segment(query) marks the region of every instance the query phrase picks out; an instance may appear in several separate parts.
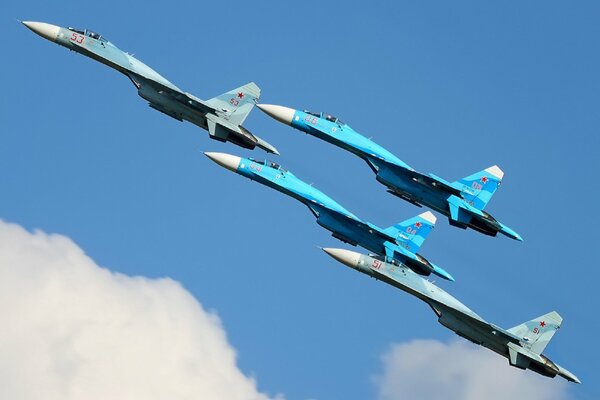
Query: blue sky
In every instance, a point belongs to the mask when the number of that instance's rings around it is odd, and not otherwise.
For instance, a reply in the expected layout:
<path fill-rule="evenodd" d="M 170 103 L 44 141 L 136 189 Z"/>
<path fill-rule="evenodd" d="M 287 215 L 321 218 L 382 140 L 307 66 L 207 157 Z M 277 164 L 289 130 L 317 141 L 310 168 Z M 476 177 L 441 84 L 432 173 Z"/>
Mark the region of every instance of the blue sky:
<path fill-rule="evenodd" d="M 289 398 L 372 398 L 378 395 L 373 376 L 382 372 L 381 356 L 394 344 L 426 338 L 446 342 L 453 338 L 425 305 L 403 293 L 348 270 L 322 253 L 316 246 L 345 247 L 317 225 L 309 211 L 294 200 L 217 167 L 201 153 L 211 150 L 261 158 L 266 154 L 208 140 L 207 133 L 190 124 L 177 122 L 149 108 L 126 78 L 97 63 L 41 39 L 15 21 L 21 19 L 94 29 L 162 74 L 180 88 L 206 99 L 253 80 L 262 87 L 262 102 L 333 113 L 419 170 L 454 180 L 497 163 L 505 172 L 504 181 L 487 210 L 523 236 L 524 243 L 451 228 L 442 217 L 422 249 L 423 254 L 452 273 L 458 282 L 439 284 L 488 320 L 507 328 L 556 309 L 565 320 L 546 354 L 579 376 L 585 384 L 567 388 L 568 397 L 590 399 L 600 396 L 597 380 L 596 308 L 598 217 L 594 207 L 597 196 L 600 60 L 597 50 L 599 5 L 594 2 L 505 2 L 495 5 L 473 2 L 335 4 L 318 2 L 161 3 L 131 2 L 23 2 L 2 4 L 3 95 L 0 99 L 0 184 L 3 194 L 0 219 L 69 236 L 100 265 L 124 274 L 176 279 L 207 308 L 218 312 L 243 372 L 256 378 L 260 391 L 285 394 Z M 244 125 L 280 149 L 279 163 L 332 197 L 360 217 L 383 227 L 417 215 L 421 210 L 386 193 L 363 162 L 350 154 L 278 123 L 256 109 Z M 543 381 L 545 385 L 558 385 L 557 379 Z"/>

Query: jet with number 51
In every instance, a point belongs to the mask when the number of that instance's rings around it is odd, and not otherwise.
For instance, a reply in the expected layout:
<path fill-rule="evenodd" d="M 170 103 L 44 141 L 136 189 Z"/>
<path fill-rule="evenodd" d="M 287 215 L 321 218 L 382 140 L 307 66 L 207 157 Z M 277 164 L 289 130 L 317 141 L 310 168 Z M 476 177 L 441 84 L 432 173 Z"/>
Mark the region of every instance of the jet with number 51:
<path fill-rule="evenodd" d="M 403 222 L 385 229 L 380 228 L 368 222 L 363 221 L 329 197 L 309 184 L 301 180 L 275 162 L 243 158 L 224 153 L 206 152 L 206 156 L 219 165 L 234 172 L 285 194 L 305 204 L 315 216 L 318 224 L 331 232 L 333 237 L 355 246 L 358 245 L 377 254 L 389 263 L 402 263 L 419 274 L 427 276 L 433 273 L 447 280 L 455 281 L 451 275 L 440 267 L 430 262 L 417 252 L 434 226 L 436 219 L 434 215 L 429 211 Z"/>
<path fill-rule="evenodd" d="M 121 50 L 100 34 L 86 29 L 66 28 L 42 22 L 22 21 L 24 25 L 40 36 L 78 53 L 85 55 L 126 75 L 135 86 L 140 97 L 148 101 L 150 107 L 179 121 L 185 120 L 208 131 L 210 138 L 224 142 L 229 142 L 248 149 L 259 147 L 268 152 L 278 154 L 277 149 L 264 140 L 249 132 L 242 124 L 258 100 L 260 93 L 260 88 L 252 82 L 208 100 L 203 100 L 183 91 L 151 68 L 131 55 Z"/>
<path fill-rule="evenodd" d="M 572 382 L 581 383 L 577 377 L 566 369 L 553 362 L 542 353 L 560 327 L 563 319 L 557 312 L 553 311 L 527 322 L 506 330 L 486 321 L 455 298 L 431 282 L 415 274 L 403 265 L 395 265 L 384 262 L 378 257 L 364 255 L 344 249 L 324 248 L 325 252 L 338 261 L 358 271 L 406 292 L 427 303 L 435 313 L 440 323 L 460 336 L 489 349 L 507 358 L 511 366 L 523 369 L 528 369 L 548 377 L 560 376 Z"/>
<path fill-rule="evenodd" d="M 259 104 L 257 106 L 268 115 L 283 123 L 349 151 L 365 160 L 376 175 L 376 179 L 387 187 L 389 192 L 419 207 L 424 205 L 447 216 L 451 225 L 465 229 L 470 228 L 490 236 L 495 236 L 500 233 L 516 240 L 522 241 L 521 236 L 507 226 L 498 221 L 488 213 L 483 210 L 500 184 L 503 177 L 503 171 L 496 165 L 454 182 L 447 181 L 433 174 L 424 174 L 415 170 L 386 149 L 360 134 L 339 119 L 328 114 L 297 110 L 277 105 Z"/>

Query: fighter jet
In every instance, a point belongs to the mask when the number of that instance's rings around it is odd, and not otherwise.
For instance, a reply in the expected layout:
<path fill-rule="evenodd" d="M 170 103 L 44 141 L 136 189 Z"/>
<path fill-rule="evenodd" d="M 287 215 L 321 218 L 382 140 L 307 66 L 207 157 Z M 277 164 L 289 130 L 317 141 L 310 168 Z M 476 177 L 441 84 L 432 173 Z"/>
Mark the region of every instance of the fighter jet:
<path fill-rule="evenodd" d="M 558 375 L 572 382 L 581 383 L 576 376 L 564 368 L 553 362 L 542 353 L 562 323 L 562 317 L 554 311 L 514 327 L 506 330 L 486 321 L 459 301 L 429 281 L 416 274 L 406 266 L 388 263 L 380 257 L 368 256 L 344 249 L 324 248 L 325 252 L 338 261 L 358 271 L 404 291 L 418 298 L 428 304 L 437 316 L 440 323 L 460 336 L 485 347 L 507 358 L 510 365 L 522 369 L 529 369 L 545 376 L 552 377 Z"/>
<path fill-rule="evenodd" d="M 122 73 L 129 78 L 138 91 L 139 96 L 148 101 L 150 107 L 179 121 L 185 120 L 208 131 L 210 138 L 223 142 L 227 141 L 248 149 L 253 149 L 257 146 L 268 152 L 278 154 L 277 149 L 264 140 L 249 132 L 242 124 L 260 97 L 260 88 L 252 82 L 206 101 L 198 98 L 189 93 L 183 91 L 152 69 L 131 55 L 121 50 L 103 36 L 88 29 L 66 28 L 42 22 L 23 21 L 22 23 L 31 30 L 42 37 L 102 63 Z"/>
<path fill-rule="evenodd" d="M 250 158 L 242 158 L 224 153 L 206 152 L 205 155 L 221 166 L 292 197 L 306 205 L 317 219 L 317 223 L 331 232 L 333 237 L 355 246 L 358 245 L 381 256 L 387 261 L 393 263 L 403 263 L 419 274 L 427 276 L 433 273 L 445 279 L 454 281 L 451 275 L 441 268 L 417 253 L 426 238 L 435 225 L 436 217 L 430 212 L 423 213 L 418 216 L 385 229 L 380 228 L 368 222 L 364 222 L 325 194 L 301 180 L 278 164 L 269 160 L 261 161 Z"/>
<path fill-rule="evenodd" d="M 351 152 L 365 160 L 376 175 L 376 179 L 388 187 L 388 192 L 420 207 L 424 205 L 448 217 L 451 225 L 464 229 L 468 227 L 487 235 L 495 236 L 499 233 L 522 242 L 521 236 L 511 229 L 498 221 L 488 213 L 483 210 L 500 184 L 503 177 L 503 171 L 496 165 L 454 182 L 449 182 L 433 174 L 425 174 L 418 172 L 387 150 L 354 130 L 339 119 L 329 114 L 296 110 L 278 105 L 258 104 L 258 107 L 268 115 L 279 121 Z"/>

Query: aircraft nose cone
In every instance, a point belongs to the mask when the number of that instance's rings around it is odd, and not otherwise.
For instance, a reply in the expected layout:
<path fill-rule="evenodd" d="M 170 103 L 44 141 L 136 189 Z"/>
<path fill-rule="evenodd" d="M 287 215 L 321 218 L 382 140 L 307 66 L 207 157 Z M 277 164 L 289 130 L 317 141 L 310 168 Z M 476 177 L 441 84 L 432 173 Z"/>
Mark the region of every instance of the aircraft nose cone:
<path fill-rule="evenodd" d="M 290 125 L 296 110 L 286 107 L 277 105 L 263 104 L 257 104 L 257 107 L 271 117 L 285 124 Z"/>
<path fill-rule="evenodd" d="M 219 165 L 232 171 L 236 172 L 238 167 L 240 163 L 241 158 L 239 157 L 224 153 L 214 152 L 205 152 L 204 154 L 210 159 Z"/>
<path fill-rule="evenodd" d="M 53 42 L 57 39 L 60 28 L 59 26 L 41 22 L 26 21 L 22 21 L 23 26 L 24 25 L 35 33 Z"/>
<path fill-rule="evenodd" d="M 360 254 L 355 252 L 343 249 L 331 248 L 323 248 L 322 250 L 330 256 L 336 260 L 352 268 L 357 268 L 360 258 Z"/>

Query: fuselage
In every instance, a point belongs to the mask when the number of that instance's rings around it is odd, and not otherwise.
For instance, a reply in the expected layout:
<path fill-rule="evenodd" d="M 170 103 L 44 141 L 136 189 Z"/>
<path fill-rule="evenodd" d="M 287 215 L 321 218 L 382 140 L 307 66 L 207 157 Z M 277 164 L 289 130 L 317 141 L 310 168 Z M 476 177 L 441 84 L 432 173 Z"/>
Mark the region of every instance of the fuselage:
<path fill-rule="evenodd" d="M 361 255 L 355 269 L 363 273 L 404 291 L 418 298 L 428 304 L 439 318 L 439 322 L 459 335 L 473 342 L 484 346 L 502 355 L 506 355 L 506 341 L 501 339 L 474 323 L 470 323 L 470 319 L 485 323 L 482 318 L 462 303 L 429 280 L 425 279 L 403 265 L 394 265 L 370 256 Z M 469 318 L 460 318 L 468 315 Z"/>
<path fill-rule="evenodd" d="M 184 103 L 177 101 L 161 92 L 160 87 L 164 87 L 178 93 L 183 91 L 153 69 L 133 56 L 123 51 L 100 35 L 88 30 L 80 30 L 72 28 L 64 28 L 60 27 L 56 39 L 56 43 L 69 49 L 93 59 L 122 73 L 128 77 L 136 87 L 139 95 L 150 103 L 151 107 L 178 120 L 185 120 L 207 130 L 207 122 L 204 113 Z M 147 82 L 159 84 L 158 85 L 146 84 Z"/>
<path fill-rule="evenodd" d="M 324 193 L 298 178 L 292 173 L 284 169 L 278 164 L 274 162 L 242 158 L 236 172 L 250 179 L 272 188 L 301 202 L 307 206 L 317 218 L 317 222 L 326 229 L 332 232 L 335 237 L 348 243 L 361 246 L 379 254 L 384 254 L 383 240 L 362 229 L 357 229 L 357 223 L 367 224 Z M 380 229 L 373 225 L 373 230 Z"/>
<path fill-rule="evenodd" d="M 454 188 L 448 192 L 448 185 L 432 185 L 435 179 L 428 176 L 423 176 L 386 149 L 357 132 L 352 128 L 335 117 L 324 113 L 317 113 L 290 109 L 286 107 L 262 104 L 258 107 L 272 117 L 297 129 L 335 145 L 352 153 L 365 160 L 376 175 L 376 179 L 387 187 L 391 193 L 419 206 L 423 205 L 449 217 L 450 223 L 463 228 L 469 227 L 488 235 L 495 236 L 499 231 L 510 237 L 521 239 L 517 234 L 497 221 L 489 214 L 481 210 L 462 197 L 459 190 Z M 471 210 L 467 219 L 453 219 L 451 215 L 451 205 Z M 419 177 L 427 177 L 425 183 Z"/>
<path fill-rule="evenodd" d="M 173 90 L 182 91 L 177 87 L 157 72 L 133 56 L 123 51 L 99 34 L 88 30 L 81 30 L 73 28 L 69 28 L 57 27 L 55 42 L 62 46 L 91 58 L 116 70 L 129 76 L 129 74 L 136 74 Z"/>
<path fill-rule="evenodd" d="M 291 126 L 302 131 L 353 153 L 366 161 L 376 174 L 376 179 L 398 194 L 405 193 L 416 202 L 424 205 L 447 216 L 449 215 L 448 200 L 451 196 L 430 187 L 425 186 L 397 173 L 386 165 L 386 163 L 392 164 L 411 171 L 414 169 L 383 147 L 359 133 L 349 126 L 331 115 L 329 120 L 325 114 L 296 110 L 292 120 Z M 378 162 L 379 159 L 385 163 Z"/>
<path fill-rule="evenodd" d="M 386 149 L 376 143 L 353 130 L 350 126 L 344 123 L 337 118 L 326 114 L 314 113 L 304 111 L 296 110 L 291 121 L 291 126 L 335 145 L 353 153 L 362 158 L 372 157 L 390 162 L 407 169 L 412 170 L 412 168 Z"/>

